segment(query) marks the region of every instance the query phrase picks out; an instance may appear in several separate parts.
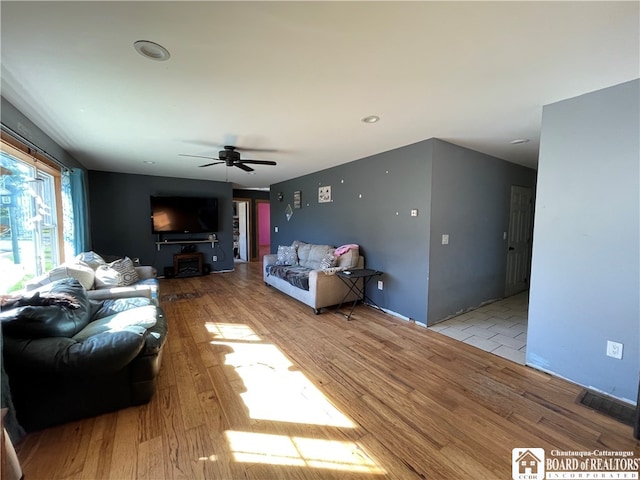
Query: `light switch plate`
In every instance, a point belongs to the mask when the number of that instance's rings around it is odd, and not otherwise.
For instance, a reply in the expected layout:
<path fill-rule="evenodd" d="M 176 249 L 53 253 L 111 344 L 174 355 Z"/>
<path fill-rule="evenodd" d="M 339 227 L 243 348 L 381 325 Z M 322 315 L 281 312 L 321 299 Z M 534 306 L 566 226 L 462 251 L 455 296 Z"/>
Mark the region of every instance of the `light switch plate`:
<path fill-rule="evenodd" d="M 442 237 L 442 243 L 443 245 L 447 245 L 449 242 L 449 235 L 447 234 L 443 234 Z"/>

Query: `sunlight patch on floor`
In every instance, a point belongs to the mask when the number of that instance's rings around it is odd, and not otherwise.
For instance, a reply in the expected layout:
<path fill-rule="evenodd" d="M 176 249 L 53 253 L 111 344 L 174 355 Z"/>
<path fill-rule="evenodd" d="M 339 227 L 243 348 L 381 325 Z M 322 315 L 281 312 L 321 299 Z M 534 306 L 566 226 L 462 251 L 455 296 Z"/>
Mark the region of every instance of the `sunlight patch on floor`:
<path fill-rule="evenodd" d="M 380 475 L 386 473 L 356 442 L 321 438 L 310 438 L 297 435 L 300 427 L 292 426 L 297 434 L 287 435 L 284 424 L 291 424 L 353 429 L 358 426 L 337 409 L 321 391 L 289 359 L 277 346 L 263 341 L 249 326 L 241 324 L 206 322 L 206 328 L 212 337 L 210 344 L 214 351 L 224 357 L 224 363 L 229 381 L 241 383 L 236 391 L 247 409 L 249 417 L 253 420 L 277 422 L 278 432 L 274 434 L 239 431 L 228 429 L 225 434 L 235 462 L 313 468 Z M 216 461 L 212 455 L 209 461 Z M 200 457 L 202 462 L 208 457 Z"/>
<path fill-rule="evenodd" d="M 355 426 L 349 419 L 330 403 L 327 399 L 302 372 L 295 370 L 294 366 L 276 346 L 269 344 L 264 344 L 212 341 L 211 344 L 224 347 L 230 352 L 225 354 L 225 365 L 232 366 L 244 384 L 245 390 L 240 396 L 247 407 L 252 419 L 351 428 Z"/>
<path fill-rule="evenodd" d="M 259 433 L 232 431 L 227 431 L 226 434 L 229 445 L 237 462 L 248 463 L 260 463 L 289 466 L 305 466 L 313 468 L 338 470 L 376 474 L 386 473 L 354 442 L 328 440 Z"/>
<path fill-rule="evenodd" d="M 261 341 L 260 337 L 248 326 L 243 324 L 209 322 L 205 322 L 205 327 L 209 333 L 213 335 L 215 339 L 226 340 L 255 341 Z"/>

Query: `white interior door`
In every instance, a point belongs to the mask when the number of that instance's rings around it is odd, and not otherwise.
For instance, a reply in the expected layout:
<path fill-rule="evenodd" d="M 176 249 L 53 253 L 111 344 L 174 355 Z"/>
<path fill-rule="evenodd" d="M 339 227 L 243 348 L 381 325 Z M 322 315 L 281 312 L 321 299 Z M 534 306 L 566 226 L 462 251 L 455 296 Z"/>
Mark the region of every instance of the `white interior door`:
<path fill-rule="evenodd" d="M 531 265 L 532 237 L 533 227 L 532 217 L 533 207 L 533 193 L 531 188 L 513 185 L 511 189 L 510 212 L 506 274 L 505 296 L 510 296 L 523 291 L 529 288 Z"/>
<path fill-rule="evenodd" d="M 238 209 L 239 231 L 238 246 L 240 259 L 244 261 L 249 261 L 249 257 L 248 250 L 249 252 L 248 229 L 248 202 L 238 202 Z"/>

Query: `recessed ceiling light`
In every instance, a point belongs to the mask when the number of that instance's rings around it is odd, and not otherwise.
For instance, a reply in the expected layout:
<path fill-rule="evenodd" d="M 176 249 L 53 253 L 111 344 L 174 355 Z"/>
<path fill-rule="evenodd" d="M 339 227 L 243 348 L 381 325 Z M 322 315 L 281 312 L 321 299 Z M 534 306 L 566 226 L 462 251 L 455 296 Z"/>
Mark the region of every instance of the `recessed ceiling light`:
<path fill-rule="evenodd" d="M 154 161 L 143 161 L 144 164 L 153 165 L 157 162 Z"/>
<path fill-rule="evenodd" d="M 516 139 L 509 142 L 510 144 L 515 145 L 524 144 L 529 142 L 531 140 L 529 139 L 524 138 L 522 139 Z"/>
<path fill-rule="evenodd" d="M 156 43 L 145 40 L 138 40 L 133 44 L 136 51 L 141 55 L 149 59 L 159 61 L 164 61 L 170 59 L 170 54 L 168 50 L 162 46 Z"/>
<path fill-rule="evenodd" d="M 362 122 L 367 123 L 375 123 L 379 121 L 380 119 L 380 117 L 375 115 L 369 115 L 371 116 L 367 116 L 361 119 Z"/>

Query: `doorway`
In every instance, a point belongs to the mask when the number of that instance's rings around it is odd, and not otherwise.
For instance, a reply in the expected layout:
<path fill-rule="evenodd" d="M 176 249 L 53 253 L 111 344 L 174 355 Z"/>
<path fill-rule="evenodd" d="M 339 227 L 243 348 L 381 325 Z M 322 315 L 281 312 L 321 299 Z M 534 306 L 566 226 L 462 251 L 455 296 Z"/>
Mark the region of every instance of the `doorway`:
<path fill-rule="evenodd" d="M 256 200 L 257 222 L 257 229 L 258 233 L 257 237 L 258 251 L 257 253 L 259 262 L 262 262 L 265 255 L 270 253 L 270 233 L 271 229 L 270 224 L 270 202 L 267 200 Z"/>
<path fill-rule="evenodd" d="M 246 262 L 250 261 L 251 249 L 251 239 L 250 209 L 251 199 L 233 199 L 233 253 L 235 262 Z"/>
<path fill-rule="evenodd" d="M 511 193 L 506 270 L 505 298 L 529 289 L 530 280 L 533 225 L 533 188 L 511 185 Z"/>

